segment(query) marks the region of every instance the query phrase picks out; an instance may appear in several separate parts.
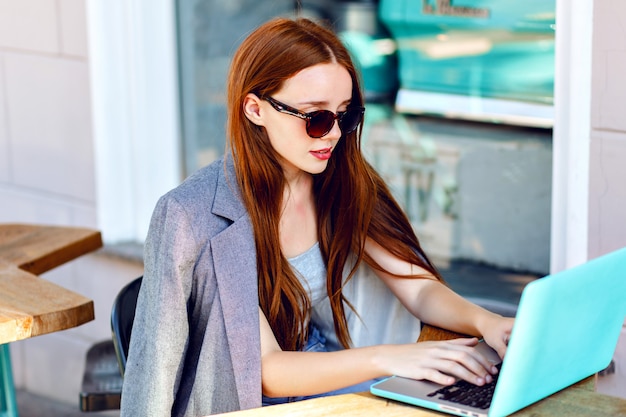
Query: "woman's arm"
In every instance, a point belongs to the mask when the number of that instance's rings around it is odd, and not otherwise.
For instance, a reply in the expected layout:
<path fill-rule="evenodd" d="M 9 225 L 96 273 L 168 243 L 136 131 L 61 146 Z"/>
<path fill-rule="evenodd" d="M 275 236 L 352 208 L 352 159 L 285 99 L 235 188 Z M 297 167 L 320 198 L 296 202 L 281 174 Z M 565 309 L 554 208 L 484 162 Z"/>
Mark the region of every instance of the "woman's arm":
<path fill-rule="evenodd" d="M 183 209 L 174 199 L 161 198 L 155 208 L 146 242 L 144 277 L 142 283 L 137 305 L 124 380 L 121 408 L 121 416 L 139 417 L 171 414 L 181 374 L 189 336 L 187 305 L 190 289 L 193 264 L 189 258 L 192 235 L 191 228 Z"/>
<path fill-rule="evenodd" d="M 416 379 L 426 379 L 443 384 L 452 384 L 456 377 L 481 385 L 491 381 L 491 374 L 496 372 L 492 365 L 472 347 L 477 343 L 477 339 L 460 339 L 443 342 L 427 342 L 402 345 L 382 345 L 329 352 L 282 352 L 264 315 L 260 310 L 263 394 L 271 397 L 298 396 L 318 394 L 346 387 L 375 378 L 392 375 L 398 375 Z"/>
<path fill-rule="evenodd" d="M 469 335 L 480 336 L 503 357 L 506 351 L 506 347 L 514 321 L 512 318 L 506 318 L 488 311 L 466 300 L 441 283 L 425 270 L 419 267 L 398 259 L 373 240 L 367 239 L 365 250 L 378 264 L 391 273 L 401 276 L 409 276 L 419 274 L 425 275 L 426 279 L 402 278 L 376 270 L 377 274 L 386 284 L 410 312 L 424 322 L 449 330 Z"/>

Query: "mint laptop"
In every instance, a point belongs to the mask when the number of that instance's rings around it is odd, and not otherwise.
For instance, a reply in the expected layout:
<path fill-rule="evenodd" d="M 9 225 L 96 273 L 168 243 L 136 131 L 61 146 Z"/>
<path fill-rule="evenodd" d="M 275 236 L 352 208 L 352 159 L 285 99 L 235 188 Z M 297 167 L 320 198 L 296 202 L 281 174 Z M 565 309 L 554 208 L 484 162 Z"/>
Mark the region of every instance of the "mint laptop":
<path fill-rule="evenodd" d="M 443 399 L 446 395 L 432 393 L 442 386 L 426 381 L 420 381 L 394 376 L 372 385 L 370 391 L 375 395 L 460 416 L 483 417 L 505 416 L 519 410 L 606 368 L 612 359 L 626 315 L 626 247 L 578 266 L 534 281 L 527 285 L 522 294 L 507 352 L 501 367 L 489 407 L 464 405 Z M 492 350 L 490 360 L 499 360 Z"/>

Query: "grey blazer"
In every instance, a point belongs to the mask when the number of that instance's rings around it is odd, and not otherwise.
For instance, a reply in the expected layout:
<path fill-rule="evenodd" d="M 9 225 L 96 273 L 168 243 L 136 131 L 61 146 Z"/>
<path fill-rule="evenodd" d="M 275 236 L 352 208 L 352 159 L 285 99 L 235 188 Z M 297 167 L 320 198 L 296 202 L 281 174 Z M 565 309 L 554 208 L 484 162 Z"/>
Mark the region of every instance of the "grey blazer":
<path fill-rule="evenodd" d="M 145 245 L 145 270 L 138 302 L 123 386 L 121 416 L 199 416 L 261 406 L 261 375 L 256 254 L 251 223 L 239 195 L 232 160 L 227 159 L 226 170 L 223 160 L 219 160 L 197 172 L 159 200 L 154 211 Z"/>

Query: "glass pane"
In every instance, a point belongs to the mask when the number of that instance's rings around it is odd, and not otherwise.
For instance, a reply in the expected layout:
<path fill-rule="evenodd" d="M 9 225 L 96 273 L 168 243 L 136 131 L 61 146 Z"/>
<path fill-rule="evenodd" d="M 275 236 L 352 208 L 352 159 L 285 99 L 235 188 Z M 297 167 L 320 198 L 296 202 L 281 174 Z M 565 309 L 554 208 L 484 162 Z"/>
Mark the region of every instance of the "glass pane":
<path fill-rule="evenodd" d="M 245 35 L 260 24 L 277 15 L 293 16 L 297 2 L 302 4 L 302 16 L 330 19 L 360 69 L 367 106 L 362 142 L 364 152 L 386 180 L 406 212 L 429 254 L 440 260 L 445 274 L 464 296 L 489 297 L 496 291 L 497 299 L 514 304 L 524 284 L 548 268 L 549 254 L 551 175 L 551 122 L 554 46 L 554 0 L 360 0 L 258 1 L 178 0 L 178 12 L 183 140 L 186 175 L 222 156 L 225 145 L 225 84 L 231 56 Z M 494 266 L 492 275 L 468 266 Z M 529 109 L 540 114 L 524 114 Z"/>
<path fill-rule="evenodd" d="M 457 117 L 551 128 L 554 77 L 555 15 L 555 0 L 549 0 L 436 0 L 381 0 L 380 17 L 396 39 L 401 64 L 399 74 L 401 88 L 396 105 L 405 112 L 445 114 Z"/>

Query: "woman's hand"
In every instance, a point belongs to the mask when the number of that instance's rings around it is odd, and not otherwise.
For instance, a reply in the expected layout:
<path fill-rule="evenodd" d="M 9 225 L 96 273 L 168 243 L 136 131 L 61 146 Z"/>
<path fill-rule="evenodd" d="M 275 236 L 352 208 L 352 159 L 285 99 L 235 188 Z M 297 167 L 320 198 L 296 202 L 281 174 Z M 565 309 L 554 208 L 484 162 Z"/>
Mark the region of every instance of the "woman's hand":
<path fill-rule="evenodd" d="M 481 320 L 477 326 L 486 343 L 496 351 L 501 358 L 504 358 L 507 348 L 514 322 L 514 318 L 508 318 L 492 313 L 490 313 Z"/>
<path fill-rule="evenodd" d="M 483 385 L 493 381 L 493 377 L 498 371 L 494 365 L 474 347 L 478 344 L 478 338 L 462 338 L 445 341 L 425 342 L 403 345 L 387 345 L 381 348 L 384 353 L 380 359 L 380 365 L 385 369 L 387 373 L 414 379 L 424 379 L 444 385 L 450 385 L 458 379 L 462 379 L 477 385 Z"/>

